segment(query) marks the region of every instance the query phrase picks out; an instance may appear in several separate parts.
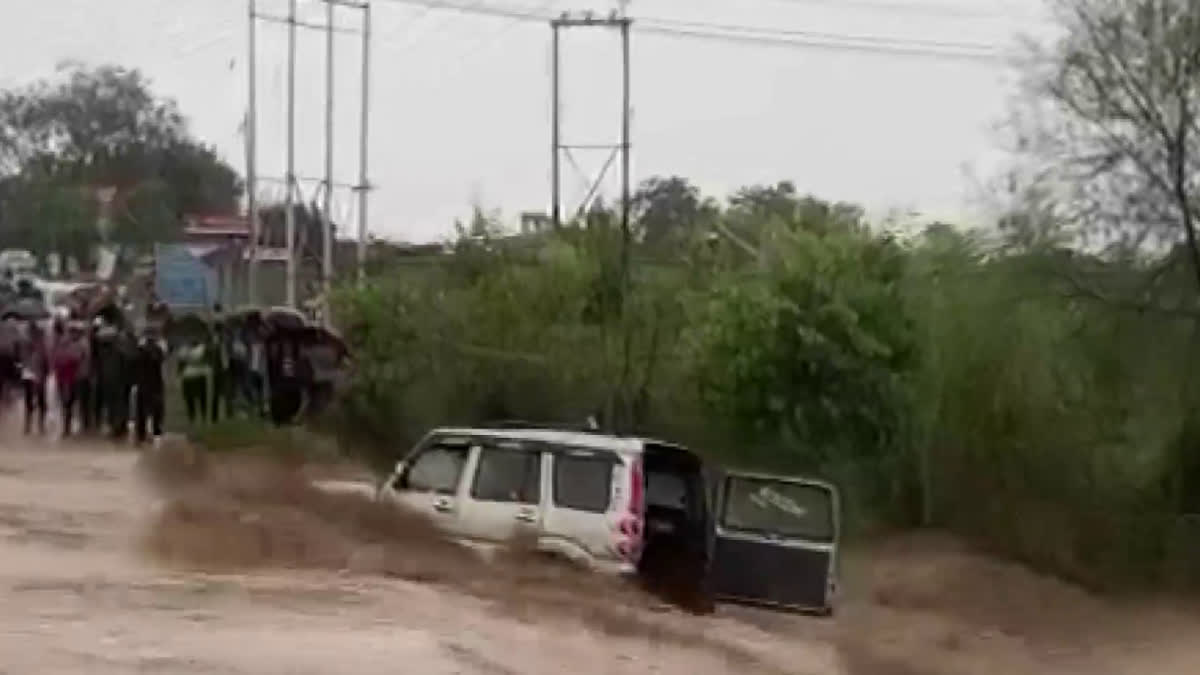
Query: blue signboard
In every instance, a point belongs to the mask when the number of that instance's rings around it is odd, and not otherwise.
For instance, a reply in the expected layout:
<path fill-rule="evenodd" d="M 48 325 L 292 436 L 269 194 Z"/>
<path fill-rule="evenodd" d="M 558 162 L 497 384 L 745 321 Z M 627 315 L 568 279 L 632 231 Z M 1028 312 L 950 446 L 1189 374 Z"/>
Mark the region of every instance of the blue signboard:
<path fill-rule="evenodd" d="M 155 248 L 155 286 L 158 297 L 170 307 L 209 307 L 216 301 L 218 292 L 216 271 L 202 260 L 194 256 L 186 245 L 178 244 L 158 244 Z"/>

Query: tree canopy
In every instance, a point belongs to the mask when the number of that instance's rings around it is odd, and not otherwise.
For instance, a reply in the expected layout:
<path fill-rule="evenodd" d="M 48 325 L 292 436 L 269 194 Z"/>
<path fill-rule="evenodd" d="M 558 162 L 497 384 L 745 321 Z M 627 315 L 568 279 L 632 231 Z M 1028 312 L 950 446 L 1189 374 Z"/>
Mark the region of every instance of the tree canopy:
<path fill-rule="evenodd" d="M 138 71 L 114 66 L 87 67 L 74 63 L 63 67 L 54 77 L 0 93 L 0 240 L 4 245 L 28 248 L 40 254 L 58 252 L 78 256 L 99 240 L 96 224 L 99 206 L 96 190 L 112 188 L 113 242 L 135 246 L 176 237 L 184 214 L 213 212 L 226 213 L 235 210 L 243 188 L 239 176 L 213 149 L 189 135 L 184 117 L 174 102 L 155 95 L 148 80 Z"/>

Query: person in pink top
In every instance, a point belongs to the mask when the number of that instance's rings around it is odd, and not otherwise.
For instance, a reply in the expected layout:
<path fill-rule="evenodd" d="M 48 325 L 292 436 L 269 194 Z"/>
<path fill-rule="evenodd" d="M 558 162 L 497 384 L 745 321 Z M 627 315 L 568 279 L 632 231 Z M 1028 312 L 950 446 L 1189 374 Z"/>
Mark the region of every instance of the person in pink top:
<path fill-rule="evenodd" d="M 86 369 L 88 356 L 88 347 L 81 328 L 75 324 L 66 330 L 61 322 L 55 324 L 55 336 L 52 360 L 55 380 L 61 405 L 62 425 L 62 436 L 68 436 L 72 433 L 73 415 L 79 392 L 79 382 Z"/>

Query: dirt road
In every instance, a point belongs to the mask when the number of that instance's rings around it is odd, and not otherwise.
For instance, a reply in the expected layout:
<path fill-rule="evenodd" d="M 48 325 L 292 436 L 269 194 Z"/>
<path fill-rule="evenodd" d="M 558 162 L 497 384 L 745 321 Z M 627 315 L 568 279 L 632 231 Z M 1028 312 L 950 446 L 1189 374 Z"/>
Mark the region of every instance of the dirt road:
<path fill-rule="evenodd" d="M 598 631 L 583 624 L 507 615 L 505 609 L 464 595 L 418 584 L 345 573 L 290 572 L 217 575 L 170 571 L 148 561 L 139 551 L 138 541 L 155 506 L 154 496 L 137 480 L 133 452 L 104 446 L 30 442 L 9 431 L 0 433 L 0 673 L 340 673 L 503 674 L 680 673 L 696 675 L 768 671 L 803 674 L 1027 673 L 1192 674 L 1200 660 L 1200 624 L 1180 612 L 1145 607 L 1119 612 L 1083 594 L 1008 566 L 984 561 L 936 542 L 910 542 L 857 567 L 844 611 L 834 622 L 724 608 L 715 618 L 669 617 L 697 636 L 693 643 Z M 755 656 L 753 666 L 717 645 Z"/>

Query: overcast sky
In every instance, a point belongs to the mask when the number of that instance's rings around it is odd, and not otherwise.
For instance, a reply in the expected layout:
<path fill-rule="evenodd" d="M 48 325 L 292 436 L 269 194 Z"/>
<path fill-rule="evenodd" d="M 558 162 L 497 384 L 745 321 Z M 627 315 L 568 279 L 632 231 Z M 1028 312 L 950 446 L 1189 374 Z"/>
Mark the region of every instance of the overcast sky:
<path fill-rule="evenodd" d="M 1003 160 L 1000 124 L 1014 93 L 1014 78 L 1005 61 L 716 41 L 634 32 L 632 48 L 634 179 L 660 174 L 685 175 L 711 194 L 724 195 L 744 184 L 792 179 L 803 192 L 862 203 L 876 213 L 894 210 L 960 220 L 978 218 L 978 183 Z M 422 241 L 443 238 L 474 203 L 499 210 L 512 222 L 522 210 L 545 210 L 549 202 L 550 30 L 548 25 L 416 7 L 391 0 L 375 0 L 370 146 L 371 231 L 395 239 Z M 21 18 L 0 24 L 0 86 L 12 86 L 51 74 L 62 60 L 116 63 L 145 70 L 159 93 L 177 99 L 197 135 L 216 146 L 240 170 L 244 169 L 244 141 L 238 130 L 247 99 L 247 0 L 42 0 L 22 3 Z M 895 39 L 984 44 L 1010 51 L 1019 34 L 1044 32 L 1046 23 L 1040 0 L 632 0 L 631 16 Z M 577 143 L 613 143 L 619 136 L 619 43 L 614 33 L 592 29 L 567 32 L 563 44 L 564 140 Z M 264 24 L 259 31 L 259 161 L 262 174 L 278 177 L 284 173 L 285 27 Z M 298 53 L 297 174 L 317 177 L 323 173 L 324 36 L 301 30 Z M 337 36 L 336 178 L 349 184 L 357 180 L 358 146 L 359 44 L 355 35 Z M 460 0 L 464 3 L 547 11 L 612 8 L 616 1 Z M 582 197 L 584 178 L 564 164 L 564 200 L 569 207 Z M 337 195 L 336 215 L 354 218 L 354 199 L 345 190 Z M 584 172 L 600 168 L 604 154 L 581 152 L 577 156 Z M 318 0 L 301 0 L 302 14 L 316 22 L 325 12 Z M 283 15 L 288 0 L 258 0 L 262 12 Z M 340 10 L 338 23 L 357 27 L 358 12 Z M 281 195 L 279 186 L 263 184 L 263 198 Z M 608 181 L 605 192 L 616 195 L 616 181 Z"/>

